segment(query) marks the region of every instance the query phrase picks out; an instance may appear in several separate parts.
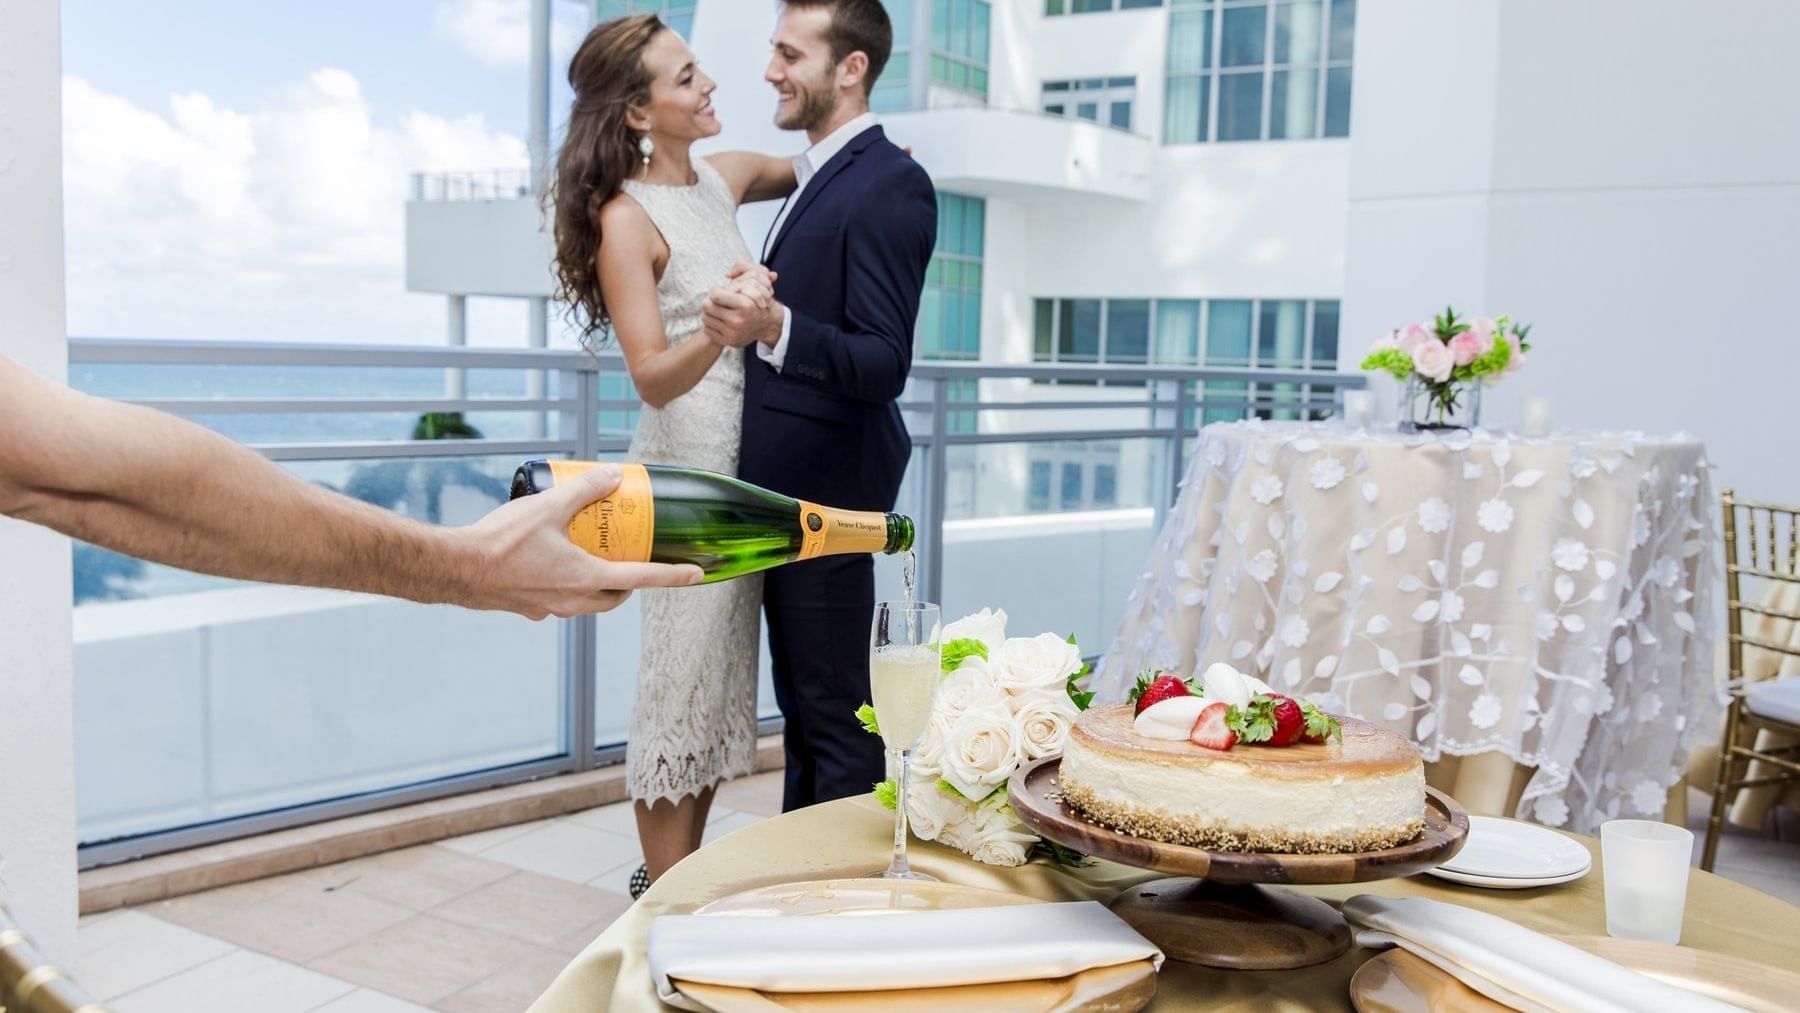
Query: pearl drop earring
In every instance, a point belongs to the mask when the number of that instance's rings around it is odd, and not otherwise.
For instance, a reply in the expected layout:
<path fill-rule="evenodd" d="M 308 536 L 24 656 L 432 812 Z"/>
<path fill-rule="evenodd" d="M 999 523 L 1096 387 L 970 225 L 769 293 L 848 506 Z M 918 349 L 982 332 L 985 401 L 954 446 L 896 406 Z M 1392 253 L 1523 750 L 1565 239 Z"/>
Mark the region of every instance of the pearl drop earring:
<path fill-rule="evenodd" d="M 647 169 L 650 163 L 655 147 L 654 143 L 650 136 L 647 134 L 641 137 L 638 143 L 638 148 L 641 155 L 643 165 Z"/>

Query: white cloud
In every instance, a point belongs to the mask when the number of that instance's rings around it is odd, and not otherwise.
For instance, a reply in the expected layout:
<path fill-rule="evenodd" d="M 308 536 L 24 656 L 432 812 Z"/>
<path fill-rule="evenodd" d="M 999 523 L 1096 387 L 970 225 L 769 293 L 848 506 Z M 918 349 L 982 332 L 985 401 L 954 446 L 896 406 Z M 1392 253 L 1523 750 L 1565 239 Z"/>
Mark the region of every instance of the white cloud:
<path fill-rule="evenodd" d="M 404 290 L 404 208 L 411 172 L 525 165 L 528 156 L 522 139 L 489 127 L 481 116 L 446 118 L 413 111 L 393 127 L 380 125 L 355 76 L 327 67 L 282 90 L 253 110 L 230 110 L 200 92 L 175 95 L 166 111 L 151 110 L 100 90 L 78 76 L 64 79 L 65 208 L 70 331 L 80 335 L 244 338 L 262 340 L 381 341 L 441 340 L 444 312 L 441 298 Z M 523 327 L 523 303 L 471 306 L 472 341 L 491 335 L 515 343 Z"/>
<path fill-rule="evenodd" d="M 529 21 L 529 0 L 441 0 L 433 12 L 433 30 L 436 37 L 456 45 L 481 62 L 496 67 L 522 67 L 528 65 L 530 48 Z M 559 3 L 551 0 L 552 50 L 558 53 L 571 52 L 587 28 L 586 4 Z"/>

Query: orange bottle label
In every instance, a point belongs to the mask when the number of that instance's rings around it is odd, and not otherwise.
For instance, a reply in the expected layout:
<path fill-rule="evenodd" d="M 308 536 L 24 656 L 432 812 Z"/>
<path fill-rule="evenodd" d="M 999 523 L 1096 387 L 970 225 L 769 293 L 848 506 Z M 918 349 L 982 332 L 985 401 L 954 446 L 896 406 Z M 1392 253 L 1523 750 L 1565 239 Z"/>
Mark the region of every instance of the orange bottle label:
<path fill-rule="evenodd" d="M 568 527 L 570 537 L 576 544 L 595 556 L 618 562 L 648 562 L 651 557 L 655 531 L 654 502 L 648 471 L 642 464 L 621 464 L 621 483 L 613 493 L 583 508 L 575 514 Z M 553 477 L 558 484 L 580 475 L 597 466 L 598 462 L 556 461 L 549 462 Z"/>
<path fill-rule="evenodd" d="M 806 560 L 826 555 L 881 552 L 886 546 L 887 538 L 886 515 L 882 513 L 838 510 L 800 500 L 800 515 L 803 540 L 799 559 Z"/>

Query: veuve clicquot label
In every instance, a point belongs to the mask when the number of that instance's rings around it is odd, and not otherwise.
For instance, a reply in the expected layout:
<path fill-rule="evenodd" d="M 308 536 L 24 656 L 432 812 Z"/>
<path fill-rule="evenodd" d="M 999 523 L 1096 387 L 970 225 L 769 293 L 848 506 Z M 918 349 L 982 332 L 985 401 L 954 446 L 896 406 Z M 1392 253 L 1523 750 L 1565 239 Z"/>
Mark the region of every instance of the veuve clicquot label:
<path fill-rule="evenodd" d="M 790 498 L 722 474 L 658 465 L 621 464 L 621 485 L 611 494 L 579 511 L 568 526 L 571 540 L 593 554 L 613 561 L 699 564 L 710 583 L 796 561 L 837 554 L 903 551 L 912 548 L 913 524 L 899 514 L 841 510 Z M 512 498 L 540 492 L 593 468 L 597 463 L 537 460 L 521 466 L 513 479 Z"/>

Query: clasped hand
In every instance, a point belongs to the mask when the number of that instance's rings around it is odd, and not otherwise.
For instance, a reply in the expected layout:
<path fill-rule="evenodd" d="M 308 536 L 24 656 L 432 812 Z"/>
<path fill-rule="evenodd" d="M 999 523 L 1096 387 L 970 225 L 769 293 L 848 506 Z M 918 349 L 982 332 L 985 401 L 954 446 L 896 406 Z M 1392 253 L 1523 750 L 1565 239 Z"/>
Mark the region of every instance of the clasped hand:
<path fill-rule="evenodd" d="M 742 348 L 758 340 L 773 345 L 780 332 L 782 316 L 780 304 L 774 298 L 774 284 L 778 275 L 759 264 L 739 261 L 728 274 L 727 282 L 710 291 L 703 308 L 703 328 L 707 337 L 720 346 Z"/>

